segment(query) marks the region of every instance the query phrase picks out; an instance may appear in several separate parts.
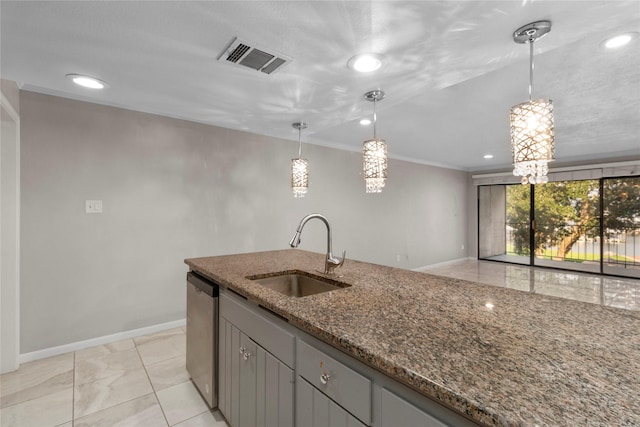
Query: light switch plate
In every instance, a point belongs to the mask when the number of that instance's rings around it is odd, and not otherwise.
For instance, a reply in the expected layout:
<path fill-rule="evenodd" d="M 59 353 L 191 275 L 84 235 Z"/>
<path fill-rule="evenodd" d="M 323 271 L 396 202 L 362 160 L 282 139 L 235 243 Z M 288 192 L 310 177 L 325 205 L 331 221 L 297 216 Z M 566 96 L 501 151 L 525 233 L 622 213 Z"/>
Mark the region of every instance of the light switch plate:
<path fill-rule="evenodd" d="M 102 213 L 103 211 L 103 201 L 101 200 L 85 200 L 85 212 L 88 214 L 98 213 Z"/>

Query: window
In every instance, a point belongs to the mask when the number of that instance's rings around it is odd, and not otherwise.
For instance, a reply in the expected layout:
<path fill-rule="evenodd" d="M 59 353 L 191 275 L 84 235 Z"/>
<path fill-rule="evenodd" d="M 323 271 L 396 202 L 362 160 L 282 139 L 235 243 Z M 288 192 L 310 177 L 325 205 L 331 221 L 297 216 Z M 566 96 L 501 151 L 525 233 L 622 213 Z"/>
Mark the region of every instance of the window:
<path fill-rule="evenodd" d="M 479 258 L 484 259 L 581 271 L 635 277 L 640 277 L 640 177 L 624 177 L 550 182 L 544 185 L 495 185 L 479 186 L 478 191 L 478 243 Z"/>
<path fill-rule="evenodd" d="M 630 275 L 634 277 L 640 277 L 640 177 L 632 178 L 613 178 L 603 179 L 603 231 L 602 235 L 603 249 L 603 272 L 608 274 L 625 275 Z M 626 274 L 627 271 L 636 273 L 634 274 Z"/>

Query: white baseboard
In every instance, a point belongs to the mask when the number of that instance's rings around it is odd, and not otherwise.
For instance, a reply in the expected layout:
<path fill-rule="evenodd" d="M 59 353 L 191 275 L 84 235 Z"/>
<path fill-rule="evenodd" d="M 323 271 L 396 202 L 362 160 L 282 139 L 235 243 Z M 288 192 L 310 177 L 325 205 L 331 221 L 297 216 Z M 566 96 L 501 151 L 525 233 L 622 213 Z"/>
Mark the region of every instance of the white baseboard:
<path fill-rule="evenodd" d="M 19 358 L 20 364 L 66 353 L 122 340 L 150 334 L 186 325 L 186 319 L 182 319 L 174 321 L 150 326 L 99 337 L 86 340 L 48 348 L 28 353 L 21 354 Z"/>
<path fill-rule="evenodd" d="M 429 265 L 412 269 L 414 271 L 422 272 L 426 272 L 431 269 L 434 268 L 442 267 L 464 261 L 472 260 L 476 260 L 476 258 L 474 257 L 463 257 L 465 258 L 461 258 L 448 261 L 440 263 L 434 264 Z"/>

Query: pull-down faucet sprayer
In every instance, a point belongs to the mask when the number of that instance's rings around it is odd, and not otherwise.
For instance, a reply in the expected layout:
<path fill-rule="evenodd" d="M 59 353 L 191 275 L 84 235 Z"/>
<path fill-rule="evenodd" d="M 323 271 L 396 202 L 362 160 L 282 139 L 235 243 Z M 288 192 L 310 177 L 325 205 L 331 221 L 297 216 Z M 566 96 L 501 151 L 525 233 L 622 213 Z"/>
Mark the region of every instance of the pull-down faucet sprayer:
<path fill-rule="evenodd" d="M 334 274 L 334 269 L 341 266 L 344 262 L 346 253 L 344 250 L 341 259 L 334 257 L 332 253 L 332 241 L 330 224 L 325 216 L 317 213 L 313 213 L 303 217 L 299 224 L 296 232 L 289 243 L 291 247 L 295 248 L 300 244 L 301 238 L 301 233 L 306 223 L 310 220 L 314 218 L 320 219 L 326 225 L 328 234 L 327 241 L 327 252 L 325 260 L 325 267 L 324 274 Z"/>

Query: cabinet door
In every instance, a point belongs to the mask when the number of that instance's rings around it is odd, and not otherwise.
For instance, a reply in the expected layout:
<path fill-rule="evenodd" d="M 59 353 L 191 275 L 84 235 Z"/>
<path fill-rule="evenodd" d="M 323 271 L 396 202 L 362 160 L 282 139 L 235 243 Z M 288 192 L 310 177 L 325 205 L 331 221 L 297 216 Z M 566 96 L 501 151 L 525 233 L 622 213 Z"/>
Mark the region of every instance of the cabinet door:
<path fill-rule="evenodd" d="M 257 367 L 257 344 L 248 337 L 244 333 L 240 332 L 240 345 L 238 350 L 239 370 L 239 422 L 238 427 L 255 427 L 258 425 L 256 416 L 257 404 L 257 380 L 258 376 Z"/>
<path fill-rule="evenodd" d="M 294 375 L 291 369 L 257 344 L 225 318 L 220 317 L 220 373 L 219 377 L 220 399 L 219 408 L 231 427 L 293 427 L 293 412 Z"/>
<path fill-rule="evenodd" d="M 380 427 L 412 427 L 416 426 L 431 427 L 446 427 L 446 425 L 427 413 L 421 410 L 405 400 L 385 389 L 381 389 L 381 414 Z"/>
<path fill-rule="evenodd" d="M 240 344 L 240 331 L 230 322 L 225 317 L 220 317 L 219 330 L 219 346 L 220 350 L 219 357 L 219 410 L 225 417 L 231 426 L 239 426 L 240 406 L 240 356 L 239 352 Z"/>
<path fill-rule="evenodd" d="M 352 415 L 333 401 L 303 378 L 298 375 L 296 398 L 297 396 L 296 409 L 296 425 L 307 427 L 365 427 L 365 425 Z"/>
<path fill-rule="evenodd" d="M 257 394 L 256 398 L 257 406 L 257 426 L 272 427 L 293 427 L 294 423 L 294 373 L 290 368 L 271 354 L 261 347 L 257 345 Z"/>

